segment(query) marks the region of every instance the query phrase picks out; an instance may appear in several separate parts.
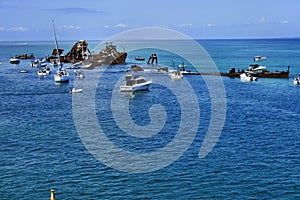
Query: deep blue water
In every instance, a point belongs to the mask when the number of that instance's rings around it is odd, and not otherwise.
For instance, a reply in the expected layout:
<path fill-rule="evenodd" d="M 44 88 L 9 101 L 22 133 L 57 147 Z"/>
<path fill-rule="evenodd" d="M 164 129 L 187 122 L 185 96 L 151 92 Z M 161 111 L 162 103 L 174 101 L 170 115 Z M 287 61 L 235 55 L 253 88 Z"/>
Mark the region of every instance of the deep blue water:
<path fill-rule="evenodd" d="M 71 83 L 58 85 L 54 83 L 52 76 L 41 78 L 37 76 L 37 69 L 29 67 L 30 61 L 23 61 L 18 65 L 8 64 L 9 58 L 15 54 L 33 53 L 38 57 L 43 57 L 52 52 L 53 42 L 0 42 L 0 131 L 0 199 L 49 199 L 51 187 L 56 190 L 56 199 L 274 199 L 300 199 L 300 193 L 300 106 L 300 87 L 293 85 L 292 77 L 300 72 L 300 39 L 271 39 L 269 40 L 202 40 L 198 41 L 207 51 L 215 62 L 221 72 L 227 72 L 230 68 L 245 69 L 256 55 L 266 55 L 268 59 L 262 62 L 271 71 L 287 70 L 287 65 L 291 66 L 290 79 L 260 79 L 256 82 L 244 83 L 237 79 L 221 77 L 226 93 L 226 114 L 225 123 L 218 141 L 210 153 L 205 158 L 199 158 L 198 153 L 211 121 L 212 105 L 208 86 L 202 76 L 185 76 L 185 80 L 190 84 L 198 100 L 201 115 L 196 117 L 194 112 L 190 112 L 191 119 L 199 117 L 199 125 L 195 137 L 184 153 L 174 162 L 158 170 L 146 173 L 127 173 L 108 166 L 97 160 L 85 146 L 74 118 L 74 98 L 69 92 L 74 85 L 82 85 L 103 72 L 94 95 L 96 119 L 103 131 L 113 144 L 125 150 L 139 154 L 154 152 L 162 148 L 174 139 L 182 118 L 181 104 L 173 90 L 154 81 L 160 81 L 177 87 L 188 103 L 192 97 L 190 93 L 185 93 L 185 81 L 172 82 L 167 75 L 145 74 L 146 78 L 152 78 L 154 83 L 149 91 L 137 93 L 133 96 L 119 93 L 118 101 L 128 101 L 130 117 L 136 125 L 150 125 L 151 119 L 148 112 L 151 106 L 158 104 L 165 108 L 167 119 L 161 131 L 152 137 L 144 138 L 135 137 L 122 130 L 115 121 L 116 111 L 112 110 L 112 96 L 124 73 L 138 55 L 148 58 L 153 49 L 146 49 L 127 53 L 129 64 L 103 70 L 86 71 L 86 79 L 76 81 L 72 73 Z M 171 59 L 180 65 L 183 59 L 170 52 L 155 50 L 159 57 L 159 63 L 172 67 Z M 89 118 L 84 118 L 87 105 L 83 102 L 80 106 L 79 114 L 86 125 L 92 124 Z M 67 50 L 72 46 L 73 42 L 62 42 L 61 46 Z M 18 74 L 19 69 L 29 69 L 29 74 Z M 87 95 L 89 88 L 85 88 L 83 93 L 78 95 Z M 85 131 L 93 131 L 96 127 L 92 126 Z M 90 46 L 96 46 L 97 42 L 91 42 Z M 129 161 L 119 165 L 130 165 Z M 121 102 L 117 109 L 123 109 Z M 193 67 L 186 62 L 190 70 Z"/>

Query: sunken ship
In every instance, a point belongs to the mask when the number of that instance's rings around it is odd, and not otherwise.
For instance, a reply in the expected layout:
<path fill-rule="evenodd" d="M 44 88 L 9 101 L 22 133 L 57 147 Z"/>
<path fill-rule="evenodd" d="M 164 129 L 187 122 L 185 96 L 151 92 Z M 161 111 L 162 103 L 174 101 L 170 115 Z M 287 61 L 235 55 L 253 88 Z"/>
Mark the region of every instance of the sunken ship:
<path fill-rule="evenodd" d="M 113 45 L 112 42 L 107 42 L 105 48 L 100 51 L 99 54 L 95 54 L 95 56 L 92 51 L 92 57 L 91 57 L 93 65 L 96 66 L 121 64 L 125 63 L 127 55 L 127 54 L 125 51 L 121 52 L 117 51 L 117 49 L 116 45 Z"/>
<path fill-rule="evenodd" d="M 48 59 L 49 61 L 57 59 L 59 54 L 61 62 L 66 63 L 74 63 L 81 62 L 92 63 L 93 67 L 97 66 L 110 65 L 121 64 L 125 63 L 127 55 L 126 51 L 121 52 L 117 51 L 117 46 L 112 44 L 112 42 L 107 42 L 105 48 L 100 51 L 99 53 L 95 53 L 94 51 L 90 51 L 88 47 L 88 42 L 85 40 L 78 40 L 73 46 L 69 52 L 65 55 L 64 54 L 64 50 L 62 49 L 58 49 L 58 53 L 56 49 L 53 49 L 52 54 Z"/>

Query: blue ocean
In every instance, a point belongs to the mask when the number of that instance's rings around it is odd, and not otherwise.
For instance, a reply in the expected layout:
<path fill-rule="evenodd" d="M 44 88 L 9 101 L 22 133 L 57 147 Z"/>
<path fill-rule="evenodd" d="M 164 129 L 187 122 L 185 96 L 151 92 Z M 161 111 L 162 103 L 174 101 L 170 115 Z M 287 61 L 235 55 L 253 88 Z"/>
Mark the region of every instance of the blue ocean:
<path fill-rule="evenodd" d="M 194 59 L 202 66 L 202 58 L 192 46 L 186 53 L 190 59 L 185 58 L 175 53 L 160 49 L 148 48 L 129 51 L 125 64 L 114 66 L 106 66 L 84 71 L 86 75 L 84 79 L 76 79 L 73 70 L 69 70 L 71 78 L 69 83 L 55 84 L 53 74 L 56 69 L 52 67 L 52 75 L 41 77 L 37 75 L 37 69 L 30 66 L 31 60 L 21 60 L 20 64 L 10 64 L 9 60 L 13 55 L 34 53 L 36 58 L 48 57 L 54 47 L 54 41 L 35 42 L 29 41 L 9 42 L 0 42 L 0 199 L 50 199 L 50 189 L 55 189 L 55 199 L 300 199 L 300 85 L 293 85 L 293 77 L 300 74 L 300 39 L 230 39 L 226 40 L 196 40 L 197 44 L 201 46 L 220 72 L 228 72 L 232 67 L 238 70 L 247 69 L 253 62 L 254 56 L 263 55 L 268 58 L 260 63 L 270 71 L 286 71 L 290 65 L 290 78 L 260 78 L 254 82 L 241 82 L 239 78 L 230 78 L 225 76 L 195 75 L 185 75 L 183 80 L 173 81 L 167 74 L 151 72 L 161 67 L 175 68 L 181 64 L 187 65 L 187 70 L 200 70 L 189 61 Z M 149 90 L 128 94 L 121 93 L 118 89 L 123 82 L 125 73 L 133 64 L 145 66 L 150 72 L 141 72 L 147 78 L 154 81 Z M 159 66 L 145 64 L 152 53 L 157 53 Z M 60 41 L 59 46 L 68 52 L 76 41 Z M 72 87 L 84 87 L 83 93 L 69 94 Z M 90 49 L 97 48 L 99 41 L 88 41 Z M 181 49 L 185 41 L 181 41 L 171 48 Z M 136 56 L 145 57 L 145 61 L 135 61 Z M 204 66 L 201 72 L 210 71 L 209 66 Z M 117 47 L 126 49 L 126 42 Z M 18 73 L 25 68 L 29 73 Z M 203 156 L 198 152 L 204 149 Z M 217 85 L 223 90 L 216 89 Z M 166 41 L 171 44 L 175 41 Z"/>

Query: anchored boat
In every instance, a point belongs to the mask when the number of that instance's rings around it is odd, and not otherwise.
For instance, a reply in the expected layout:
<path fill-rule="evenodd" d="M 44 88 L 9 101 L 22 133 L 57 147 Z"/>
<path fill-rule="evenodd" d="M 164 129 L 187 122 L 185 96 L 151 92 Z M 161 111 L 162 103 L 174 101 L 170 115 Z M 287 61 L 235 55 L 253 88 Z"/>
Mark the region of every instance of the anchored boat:
<path fill-rule="evenodd" d="M 121 86 L 120 87 L 120 91 L 123 92 L 132 92 L 144 90 L 148 90 L 150 85 L 152 84 L 152 81 L 150 80 L 146 80 L 145 77 L 144 77 L 140 75 L 127 74 L 125 77 L 125 84 Z"/>

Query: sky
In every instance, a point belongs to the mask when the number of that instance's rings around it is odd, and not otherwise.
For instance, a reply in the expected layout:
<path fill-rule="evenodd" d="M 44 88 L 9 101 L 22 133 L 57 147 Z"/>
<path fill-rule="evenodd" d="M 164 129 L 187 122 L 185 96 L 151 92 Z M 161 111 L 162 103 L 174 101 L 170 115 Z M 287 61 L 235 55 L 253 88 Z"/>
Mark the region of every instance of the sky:
<path fill-rule="evenodd" d="M 135 28 L 150 27 L 156 27 L 167 28 L 178 31 L 195 39 L 225 39 L 258 38 L 281 38 L 300 37 L 300 0 L 294 0 L 189 0 L 178 1 L 172 0 L 79 0 L 53 0 L 49 1 L 39 0 L 28 0 L 24 1 L 16 0 L 0 0 L 0 41 L 36 41 L 53 40 L 52 18 L 54 21 L 58 39 L 61 40 L 77 40 L 81 39 L 92 40 L 102 40 L 121 32 Z"/>

